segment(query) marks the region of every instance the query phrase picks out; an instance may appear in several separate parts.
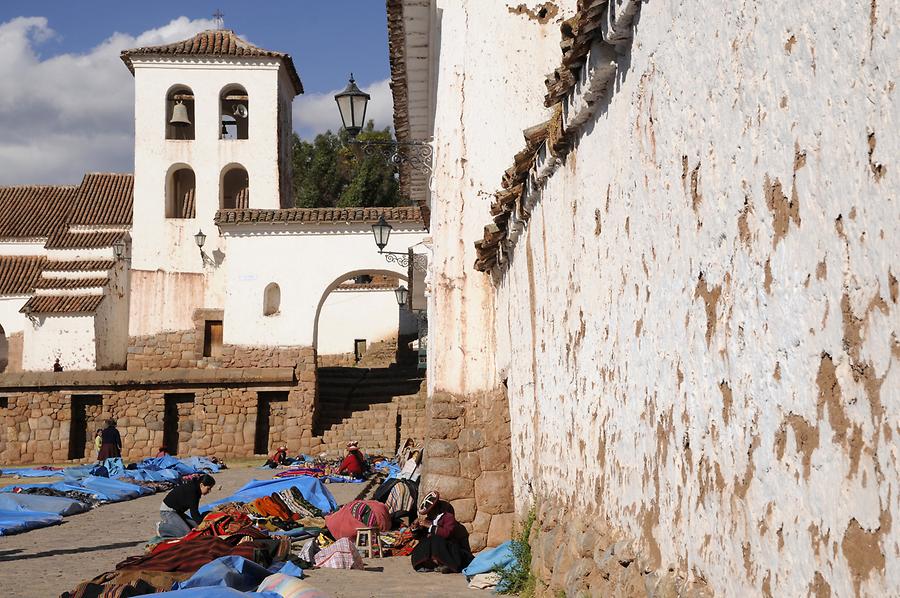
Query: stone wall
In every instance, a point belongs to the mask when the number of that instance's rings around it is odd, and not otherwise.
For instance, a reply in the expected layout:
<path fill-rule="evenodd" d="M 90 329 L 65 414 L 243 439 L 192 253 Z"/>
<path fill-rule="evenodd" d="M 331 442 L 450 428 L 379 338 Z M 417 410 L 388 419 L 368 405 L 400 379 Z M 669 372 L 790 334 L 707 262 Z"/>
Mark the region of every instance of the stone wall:
<path fill-rule="evenodd" d="M 476 551 L 488 546 L 495 546 L 509 539 L 513 527 L 514 511 L 509 443 L 510 439 L 509 414 L 505 388 L 472 396 L 461 396 L 438 392 L 429 397 L 426 408 L 426 440 L 422 490 L 426 492 L 434 489 L 440 491 L 442 497 L 453 504 L 457 519 L 469 529 L 471 548 Z"/>
<path fill-rule="evenodd" d="M 318 367 L 355 367 L 357 364 L 354 353 L 343 353 L 341 354 L 317 355 Z"/>
<path fill-rule="evenodd" d="M 211 385 L 203 387 L 165 385 L 116 389 L 88 389 L 5 393 L 8 404 L 1 417 L 5 445 L 0 461 L 10 464 L 59 462 L 68 460 L 72 418 L 73 397 L 100 395 L 102 402 L 96 413 L 90 413 L 86 425 L 88 448 L 86 458 L 93 461 L 92 441 L 94 432 L 109 418 L 116 418 L 123 441 L 123 456 L 127 459 L 137 459 L 153 455 L 164 442 L 167 395 L 193 395 L 193 401 L 180 401 L 176 406 L 179 416 L 179 455 L 214 455 L 222 458 L 251 456 L 254 452 L 259 387 L 252 389 L 235 385 Z M 287 401 L 275 404 L 270 413 L 269 444 L 285 443 L 292 452 L 308 452 L 312 446 L 311 419 L 314 397 L 295 385 L 287 391 Z"/>

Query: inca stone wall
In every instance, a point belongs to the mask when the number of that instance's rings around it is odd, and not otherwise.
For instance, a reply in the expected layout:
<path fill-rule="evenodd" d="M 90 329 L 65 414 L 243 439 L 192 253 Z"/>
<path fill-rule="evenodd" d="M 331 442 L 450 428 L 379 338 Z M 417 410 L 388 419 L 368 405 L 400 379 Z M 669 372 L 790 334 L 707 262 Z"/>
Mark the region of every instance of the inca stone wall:
<path fill-rule="evenodd" d="M 452 503 L 458 520 L 466 525 L 470 533 L 470 543 L 473 550 L 498 545 L 509 538 L 513 526 L 514 514 L 509 444 L 510 440 L 509 413 L 505 391 L 498 390 L 474 396 L 461 397 L 445 393 L 436 393 L 429 398 L 426 408 L 426 448 L 422 487 L 427 491 L 434 489 L 440 491 L 442 498 Z"/>
<path fill-rule="evenodd" d="M 5 463 L 54 463 L 68 460 L 74 402 L 83 397 L 98 398 L 98 405 L 90 409 L 87 420 L 85 458 L 94 461 L 93 434 L 110 418 L 116 419 L 123 441 L 123 458 L 138 459 L 156 454 L 157 449 L 165 443 L 166 399 L 178 394 L 178 455 L 213 455 L 224 458 L 251 456 L 254 450 L 259 392 L 235 385 L 210 385 L 200 388 L 188 385 L 183 381 L 181 386 L 168 383 L 165 387 L 125 388 L 116 390 L 83 388 L 52 391 L 14 392 L 5 395 L 8 402 L 1 419 L 5 446 L 0 458 Z M 287 401 L 275 404 L 269 415 L 269 440 L 271 444 L 286 443 L 291 451 L 308 452 L 312 445 L 311 426 L 312 396 L 296 388 L 287 392 Z M 188 394 L 192 401 L 180 400 Z"/>

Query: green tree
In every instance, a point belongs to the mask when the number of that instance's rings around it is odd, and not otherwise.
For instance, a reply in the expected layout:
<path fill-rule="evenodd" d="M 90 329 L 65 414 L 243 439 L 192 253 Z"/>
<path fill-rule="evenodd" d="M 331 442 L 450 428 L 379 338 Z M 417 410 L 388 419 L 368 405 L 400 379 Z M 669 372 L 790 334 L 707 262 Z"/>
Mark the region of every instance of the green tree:
<path fill-rule="evenodd" d="M 377 152 L 370 155 L 365 154 L 360 147 L 351 146 L 345 130 L 336 134 L 328 131 L 316 136 L 312 142 L 304 141 L 294 134 L 292 151 L 293 169 L 293 191 L 296 207 L 353 207 L 394 206 L 400 203 L 397 168 Z M 358 137 L 359 141 L 392 141 L 392 136 L 389 129 L 375 130 L 373 121 L 369 121 Z"/>

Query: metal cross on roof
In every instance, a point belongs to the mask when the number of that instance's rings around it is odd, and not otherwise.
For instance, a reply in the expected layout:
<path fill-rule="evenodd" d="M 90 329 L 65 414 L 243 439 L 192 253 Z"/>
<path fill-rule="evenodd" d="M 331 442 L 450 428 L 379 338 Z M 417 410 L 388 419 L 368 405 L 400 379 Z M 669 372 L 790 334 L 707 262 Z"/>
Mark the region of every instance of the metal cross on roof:
<path fill-rule="evenodd" d="M 223 29 L 224 25 L 224 14 L 221 10 L 217 8 L 215 12 L 212 15 L 215 21 L 216 29 Z"/>

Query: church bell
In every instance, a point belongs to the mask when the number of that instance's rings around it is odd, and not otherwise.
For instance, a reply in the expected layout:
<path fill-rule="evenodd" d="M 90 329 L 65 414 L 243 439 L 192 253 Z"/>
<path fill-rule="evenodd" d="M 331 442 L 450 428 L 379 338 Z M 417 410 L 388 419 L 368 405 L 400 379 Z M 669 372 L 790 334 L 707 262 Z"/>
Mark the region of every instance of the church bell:
<path fill-rule="evenodd" d="M 187 107 L 179 100 L 173 107 L 172 116 L 170 120 L 171 125 L 180 127 L 192 125 L 190 120 L 189 120 Z"/>

